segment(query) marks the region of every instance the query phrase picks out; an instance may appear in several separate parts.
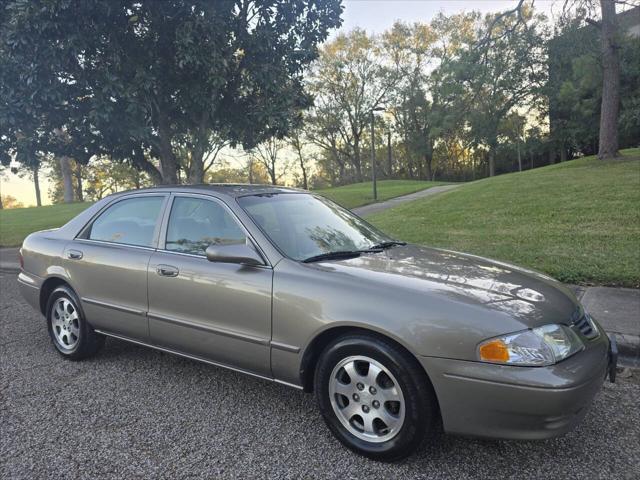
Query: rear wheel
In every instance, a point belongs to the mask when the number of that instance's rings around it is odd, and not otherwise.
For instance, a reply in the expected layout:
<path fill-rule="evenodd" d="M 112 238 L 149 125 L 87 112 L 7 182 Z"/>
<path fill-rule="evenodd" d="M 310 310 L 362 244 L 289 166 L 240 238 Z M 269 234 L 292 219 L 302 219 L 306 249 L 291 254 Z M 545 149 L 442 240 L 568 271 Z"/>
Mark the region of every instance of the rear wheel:
<path fill-rule="evenodd" d="M 47 324 L 50 337 L 56 349 L 63 357 L 73 360 L 80 360 L 91 356 L 98 352 L 104 344 L 104 336 L 96 333 L 86 321 L 75 293 L 68 286 L 60 286 L 51 293 L 47 305 Z"/>
<path fill-rule="evenodd" d="M 380 337 L 359 334 L 341 337 L 326 347 L 319 361 L 315 377 L 315 392 L 321 412 L 332 433 L 347 447 L 370 458 L 387 461 L 399 460 L 413 453 L 433 431 L 437 413 L 437 406 L 430 382 L 413 357 L 393 343 Z"/>

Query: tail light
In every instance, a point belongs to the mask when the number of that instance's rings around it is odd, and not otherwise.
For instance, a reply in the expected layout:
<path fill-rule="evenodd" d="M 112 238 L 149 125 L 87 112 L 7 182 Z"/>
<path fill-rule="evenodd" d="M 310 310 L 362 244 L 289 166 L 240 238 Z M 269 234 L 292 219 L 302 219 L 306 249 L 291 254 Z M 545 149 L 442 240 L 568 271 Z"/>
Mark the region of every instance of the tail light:
<path fill-rule="evenodd" d="M 24 270 L 24 259 L 21 250 L 21 248 L 18 252 L 19 263 L 20 265 L 21 270 Z"/>

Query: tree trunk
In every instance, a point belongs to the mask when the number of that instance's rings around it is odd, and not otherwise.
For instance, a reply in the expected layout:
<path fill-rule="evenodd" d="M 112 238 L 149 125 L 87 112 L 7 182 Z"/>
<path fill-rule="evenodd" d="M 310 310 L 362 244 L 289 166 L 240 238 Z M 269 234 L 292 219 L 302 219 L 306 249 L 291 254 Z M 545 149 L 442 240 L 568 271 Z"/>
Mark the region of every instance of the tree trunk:
<path fill-rule="evenodd" d="M 199 150 L 199 149 L 191 153 L 191 163 L 189 167 L 188 175 L 187 180 L 189 184 L 200 184 L 204 183 L 204 152 Z"/>
<path fill-rule="evenodd" d="M 356 176 L 357 182 L 363 182 L 362 169 L 360 153 L 359 139 L 357 137 L 354 141 L 354 157 L 353 161 L 356 172 Z"/>
<path fill-rule="evenodd" d="M 270 169 L 269 173 L 271 180 L 271 184 L 275 186 L 276 184 L 277 186 L 277 181 L 275 173 L 276 172 L 272 169 Z"/>
<path fill-rule="evenodd" d="M 426 180 L 432 180 L 433 173 L 432 170 L 432 163 L 431 165 L 432 160 L 426 153 L 424 156 L 424 164 L 426 172 Z"/>
<path fill-rule="evenodd" d="M 33 171 L 33 180 L 35 188 L 36 199 L 36 203 L 38 207 L 42 206 L 41 195 L 39 181 L 39 167 L 35 167 Z"/>
<path fill-rule="evenodd" d="M 4 209 L 3 208 L 3 206 L 2 197 L 0 193 L 0 210 Z"/>
<path fill-rule="evenodd" d="M 564 145 L 561 145 L 560 154 L 560 162 L 565 162 L 567 159 L 567 154 L 566 149 Z"/>
<path fill-rule="evenodd" d="M 519 138 L 517 141 L 517 156 L 519 172 L 522 172 L 522 162 L 520 145 Z"/>
<path fill-rule="evenodd" d="M 414 165 L 413 157 L 407 152 L 406 151 L 407 159 L 407 172 L 410 179 L 414 179 L 415 178 Z"/>
<path fill-rule="evenodd" d="M 549 152 L 549 163 L 551 164 L 555 164 L 555 152 L 552 147 Z"/>
<path fill-rule="evenodd" d="M 253 184 L 254 180 L 253 175 L 253 163 L 254 163 L 253 159 L 250 158 L 248 164 L 248 182 L 249 184 Z"/>
<path fill-rule="evenodd" d="M 489 152 L 489 176 L 491 177 L 495 176 L 495 150 L 493 146 L 491 146 Z"/>
<path fill-rule="evenodd" d="M 355 149 L 355 153 L 353 161 L 353 165 L 356 169 L 356 179 L 359 183 L 363 181 L 362 174 L 362 162 L 360 159 L 360 145 L 356 144 Z"/>
<path fill-rule="evenodd" d="M 343 182 L 346 175 L 346 172 L 344 163 L 339 163 L 338 168 L 339 166 L 339 182 Z"/>
<path fill-rule="evenodd" d="M 74 201 L 73 182 L 71 169 L 70 158 L 66 156 L 62 156 L 58 158 L 61 171 L 63 182 L 63 198 L 65 203 L 70 203 Z"/>
<path fill-rule="evenodd" d="M 145 160 L 145 162 L 139 165 L 140 169 L 149 175 L 154 185 L 158 185 L 162 184 L 162 176 L 159 170 L 150 162 Z"/>
<path fill-rule="evenodd" d="M 82 169 L 82 165 L 76 164 L 76 168 L 74 173 L 76 181 L 75 194 L 76 200 L 80 202 L 84 202 L 83 186 Z"/>
<path fill-rule="evenodd" d="M 306 191 L 308 188 L 308 179 L 306 167 L 301 153 L 299 153 L 299 162 L 303 177 L 303 187 Z"/>
<path fill-rule="evenodd" d="M 160 157 L 161 183 L 164 184 L 178 184 L 178 163 L 172 148 L 170 130 L 167 122 L 168 122 L 164 114 L 160 113 L 159 116 L 158 130 Z"/>
<path fill-rule="evenodd" d="M 268 172 L 270 176 L 272 185 L 276 185 L 277 184 L 276 171 L 276 160 L 277 159 L 273 158 L 270 161 L 270 166 L 269 164 Z"/>
<path fill-rule="evenodd" d="M 598 158 L 603 159 L 614 158 L 618 156 L 618 129 L 620 74 L 619 54 L 616 35 L 618 28 L 614 0 L 600 0 L 602 16 L 601 31 L 603 79 L 599 139 L 599 147 Z"/>
<path fill-rule="evenodd" d="M 427 142 L 427 150 L 424 158 L 426 171 L 427 180 L 432 181 L 435 179 L 435 172 L 433 168 L 433 144 L 430 138 Z"/>

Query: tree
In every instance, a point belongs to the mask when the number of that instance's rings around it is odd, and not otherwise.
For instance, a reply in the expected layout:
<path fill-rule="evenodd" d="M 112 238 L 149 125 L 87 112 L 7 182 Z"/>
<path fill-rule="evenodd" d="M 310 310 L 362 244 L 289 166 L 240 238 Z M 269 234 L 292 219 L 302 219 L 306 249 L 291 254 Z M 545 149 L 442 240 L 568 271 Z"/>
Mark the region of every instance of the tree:
<path fill-rule="evenodd" d="M 618 147 L 619 142 L 618 135 L 618 122 L 620 99 L 620 64 L 618 52 L 618 28 L 614 0 L 600 0 L 602 17 L 601 28 L 602 56 L 603 78 L 598 157 L 602 159 L 613 158 L 619 156 Z"/>
<path fill-rule="evenodd" d="M 514 108 L 530 108 L 535 99 L 540 96 L 546 81 L 547 68 L 542 27 L 543 17 L 534 14 L 533 10 L 524 8 L 518 16 L 499 14 L 487 15 L 477 26 L 478 37 L 472 43 L 464 46 L 455 60 L 447 65 L 448 75 L 464 88 L 465 96 L 460 97 L 463 102 L 471 108 L 467 117 L 472 134 L 478 144 L 486 146 L 488 151 L 489 175 L 494 176 L 496 172 L 496 155 L 499 139 L 500 124 Z"/>
<path fill-rule="evenodd" d="M 303 139 L 300 130 L 295 130 L 289 138 L 289 145 L 294 151 L 297 157 L 297 162 L 302 175 L 302 187 L 306 190 L 308 189 L 309 181 L 309 167 L 310 169 L 309 160 L 304 151 Z"/>
<path fill-rule="evenodd" d="M 246 167 L 242 168 L 234 168 L 224 161 L 217 169 L 208 172 L 206 179 L 208 183 L 250 183 L 265 184 L 269 183 L 269 177 L 267 172 L 263 165 L 255 160 L 251 155 L 247 156 Z"/>
<path fill-rule="evenodd" d="M 504 119 L 500 128 L 503 135 L 516 145 L 517 160 L 518 166 L 518 171 L 522 172 L 523 168 L 521 146 L 523 140 L 524 130 L 526 123 L 526 118 L 518 113 L 514 111 Z"/>
<path fill-rule="evenodd" d="M 338 35 L 333 41 L 324 45 L 309 81 L 310 90 L 315 96 L 315 107 L 308 120 L 311 127 L 310 138 L 322 148 L 327 149 L 339 165 L 344 159 L 353 167 L 356 181 L 363 181 L 363 140 L 369 126 L 370 112 L 380 105 L 397 79 L 395 72 L 385 63 L 385 55 L 377 37 L 368 35 L 364 30 L 355 29 L 349 33 Z"/>
<path fill-rule="evenodd" d="M 14 166 L 10 169 L 21 178 L 27 177 L 33 182 L 36 201 L 36 206 L 42 206 L 42 196 L 40 186 L 40 180 L 41 164 L 40 155 L 34 152 L 23 157 L 16 155 L 16 158 L 22 158 L 22 163 L 17 164 L 20 166 Z"/>
<path fill-rule="evenodd" d="M 10 195 L 0 195 L 0 209 L 9 209 L 24 208 L 23 203 L 18 201 L 16 198 Z"/>
<path fill-rule="evenodd" d="M 602 160 L 619 156 L 619 118 L 621 98 L 620 93 L 621 76 L 620 57 L 621 40 L 623 36 L 618 24 L 616 9 L 616 5 L 634 5 L 634 2 L 629 2 L 625 0 L 564 0 L 564 11 L 565 15 L 573 9 L 578 9 L 589 15 L 594 13 L 599 8 L 601 20 L 597 21 L 587 15 L 586 22 L 598 28 L 600 35 L 602 75 L 602 88 L 600 112 L 598 157 Z M 636 2 L 634 7 L 639 8 Z"/>
<path fill-rule="evenodd" d="M 277 185 L 286 172 L 288 164 L 282 157 L 283 150 L 286 146 L 286 143 L 280 139 L 273 137 L 258 145 L 250 152 L 250 156 L 252 157 L 265 168 L 267 172 L 272 185 Z"/>
<path fill-rule="evenodd" d="M 90 162 L 84 169 L 86 192 L 88 199 L 94 201 L 101 199 L 108 194 L 115 193 L 120 191 L 138 189 L 150 186 L 152 183 L 148 175 L 125 163 L 115 162 L 105 157 L 97 157 Z"/>
<path fill-rule="evenodd" d="M 548 88 L 550 129 L 553 140 L 560 149 L 561 157 L 578 153 L 589 155 L 598 154 L 602 120 L 601 111 L 603 99 L 603 74 L 601 43 L 601 32 L 597 23 L 587 21 L 594 12 L 582 9 L 564 13 L 557 23 L 555 37 L 549 41 L 549 77 Z M 634 146 L 640 126 L 638 114 L 640 102 L 640 38 L 621 31 L 617 37 L 617 52 L 620 64 L 620 108 L 617 123 L 619 147 Z"/>
<path fill-rule="evenodd" d="M 398 71 L 399 77 L 390 95 L 394 117 L 403 138 L 408 158 L 412 160 L 417 155 L 418 177 L 432 179 L 433 148 L 436 138 L 433 125 L 437 120 L 432 92 L 429 92 L 427 68 L 431 62 L 432 46 L 436 39 L 435 31 L 427 25 L 418 23 L 411 25 L 396 22 L 392 28 L 383 34 L 383 43 Z M 408 165 L 409 176 L 413 176 L 413 162 Z"/>
<path fill-rule="evenodd" d="M 49 198 L 53 204 L 73 202 L 73 201 L 84 202 L 84 183 L 85 177 L 92 167 L 91 161 L 88 165 L 83 165 L 71 158 L 67 157 L 63 157 L 57 158 L 51 155 L 42 162 L 46 169 L 50 186 L 49 191 Z M 63 171 L 63 166 L 67 171 Z"/>
<path fill-rule="evenodd" d="M 299 120 L 299 111 L 311 104 L 303 89 L 302 74 L 317 54 L 316 45 L 326 38 L 330 29 L 340 25 L 340 0 L 309 0 L 302 2 L 279 0 L 177 0 L 170 2 L 135 0 L 69 2 L 65 0 L 45 0 L 36 3 L 12 0 L 3 9 L 0 47 L 10 66 L 0 79 L 8 86 L 0 91 L 3 118 L 16 129 L 40 132 L 48 138 L 55 128 L 64 129 L 71 139 L 70 145 L 81 146 L 88 156 L 67 155 L 85 164 L 92 155 L 102 154 L 134 165 L 160 183 L 177 183 L 180 164 L 179 152 L 186 152 L 188 179 L 193 182 L 203 182 L 207 154 L 217 148 L 220 140 L 251 148 L 268 137 L 285 135 Z M 20 118 L 26 102 L 34 96 L 41 101 L 26 109 L 33 122 Z M 14 134 L 5 134 L 3 140 L 3 149 L 17 148 Z M 38 75 L 18 66 L 35 64 Z M 55 151 L 47 143 L 41 142 L 40 149 L 46 152 Z M 14 103 L 17 91 L 23 100 Z M 78 23 L 78 18 L 92 20 Z"/>

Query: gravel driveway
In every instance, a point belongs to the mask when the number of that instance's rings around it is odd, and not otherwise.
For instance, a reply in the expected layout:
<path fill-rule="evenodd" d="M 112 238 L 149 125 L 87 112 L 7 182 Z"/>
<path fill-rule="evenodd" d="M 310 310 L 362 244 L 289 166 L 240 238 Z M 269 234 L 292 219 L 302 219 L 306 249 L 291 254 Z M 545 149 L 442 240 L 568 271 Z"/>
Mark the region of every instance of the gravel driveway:
<path fill-rule="evenodd" d="M 293 389 L 111 339 L 95 359 L 77 363 L 62 360 L 50 345 L 43 319 L 20 299 L 13 275 L 0 273 L 0 478 L 198 478 L 216 476 L 227 478 L 402 478 L 458 479 L 477 478 L 539 478 L 543 479 L 592 478 L 640 479 L 640 382 L 637 370 L 634 378 L 620 379 L 616 385 L 607 384 L 580 428 L 562 438 L 538 443 L 488 441 L 445 436 L 438 446 L 425 448 L 420 454 L 398 464 L 376 463 L 346 451 L 329 433 L 318 414 L 313 397 Z"/>

